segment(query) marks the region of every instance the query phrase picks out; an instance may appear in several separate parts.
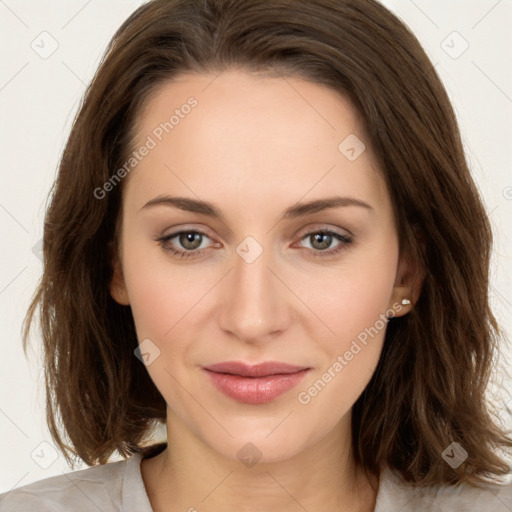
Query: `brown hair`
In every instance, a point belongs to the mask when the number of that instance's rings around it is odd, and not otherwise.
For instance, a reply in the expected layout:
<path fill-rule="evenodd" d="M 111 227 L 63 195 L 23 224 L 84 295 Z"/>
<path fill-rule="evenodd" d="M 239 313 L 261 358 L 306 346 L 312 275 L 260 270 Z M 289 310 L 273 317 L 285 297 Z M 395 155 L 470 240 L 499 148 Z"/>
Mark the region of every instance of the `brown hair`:
<path fill-rule="evenodd" d="M 124 457 L 141 450 L 156 422 L 166 420 L 166 405 L 141 362 L 134 356 L 137 340 L 130 307 L 118 305 L 108 293 L 123 188 L 121 182 L 100 200 L 94 194 L 123 164 L 132 150 L 133 128 L 142 104 L 157 86 L 185 71 L 219 73 L 230 68 L 295 76 L 331 87 L 349 99 L 358 112 L 385 179 L 395 211 L 401 252 L 406 250 L 426 270 L 421 295 L 410 314 L 390 320 L 379 364 L 370 382 L 353 407 L 353 445 L 356 458 L 367 471 L 377 474 L 385 464 L 400 471 L 407 480 L 423 484 L 466 482 L 480 485 L 486 477 L 508 473 L 509 467 L 494 450 L 510 445 L 511 438 L 494 421 L 484 396 L 500 331 L 488 302 L 488 274 L 492 234 L 482 201 L 468 170 L 454 112 L 439 77 L 414 35 L 399 19 L 374 0 L 154 0 L 137 9 L 118 29 L 84 98 L 62 156 L 44 226 L 44 273 L 25 320 L 23 345 L 26 352 L 28 330 L 39 307 L 45 362 L 47 420 L 52 437 L 70 463 L 72 454 L 90 465 L 105 463 L 115 451 Z M 452 468 L 440 456 L 451 442 L 458 442 L 470 455 L 459 468 Z"/>

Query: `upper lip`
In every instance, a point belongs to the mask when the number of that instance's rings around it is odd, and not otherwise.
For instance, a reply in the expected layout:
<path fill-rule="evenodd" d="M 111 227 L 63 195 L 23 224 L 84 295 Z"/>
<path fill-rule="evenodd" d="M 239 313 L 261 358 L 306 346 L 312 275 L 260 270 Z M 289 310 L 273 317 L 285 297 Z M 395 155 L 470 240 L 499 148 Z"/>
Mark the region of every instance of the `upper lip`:
<path fill-rule="evenodd" d="M 264 362 L 254 365 L 247 364 L 239 361 L 227 361 L 205 366 L 204 369 L 218 373 L 224 373 L 246 377 L 258 377 L 281 374 L 290 374 L 308 369 L 310 367 L 296 366 L 285 363 L 273 361 Z"/>

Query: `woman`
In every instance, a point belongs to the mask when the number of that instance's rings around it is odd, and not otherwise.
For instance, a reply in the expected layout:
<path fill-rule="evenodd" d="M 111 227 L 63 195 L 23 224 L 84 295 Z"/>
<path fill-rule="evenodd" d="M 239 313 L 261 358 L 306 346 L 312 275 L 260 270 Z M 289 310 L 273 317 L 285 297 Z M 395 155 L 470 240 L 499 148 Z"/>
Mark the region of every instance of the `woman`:
<path fill-rule="evenodd" d="M 512 439 L 493 420 L 484 397 L 498 332 L 487 296 L 491 233 L 485 210 L 466 164 L 455 116 L 439 78 L 415 37 L 398 19 L 374 0 L 263 1 L 221 0 L 155 0 L 139 8 L 116 33 L 78 113 L 62 159 L 45 225 L 43 278 L 27 316 L 26 333 L 39 307 L 45 352 L 48 420 L 52 437 L 70 463 L 73 456 L 97 467 L 32 483 L 1 496 L 1 510 L 126 510 L 172 512 L 179 510 L 342 510 L 346 511 L 447 510 L 511 510 L 512 492 L 498 480 L 510 470 L 503 454 Z M 157 421 L 165 423 L 167 442 L 148 446 L 147 440 Z M 115 451 L 128 460 L 107 464 Z"/>

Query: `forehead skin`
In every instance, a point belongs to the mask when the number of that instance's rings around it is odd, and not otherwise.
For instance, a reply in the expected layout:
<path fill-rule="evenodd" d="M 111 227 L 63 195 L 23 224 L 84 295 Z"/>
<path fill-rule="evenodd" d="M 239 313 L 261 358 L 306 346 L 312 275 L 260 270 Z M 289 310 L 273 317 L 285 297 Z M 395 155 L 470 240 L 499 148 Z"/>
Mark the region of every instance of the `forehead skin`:
<path fill-rule="evenodd" d="M 384 183 L 353 108 L 348 100 L 330 88 L 295 77 L 267 78 L 237 70 L 229 70 L 217 76 L 191 73 L 183 74 L 159 87 L 148 99 L 138 118 L 134 150 L 143 145 L 149 136 L 156 144 L 125 179 L 125 204 L 138 211 L 149 198 L 165 193 L 210 199 L 221 206 L 224 213 L 233 223 L 229 228 L 241 227 L 245 222 L 265 224 L 268 228 L 276 223 L 284 207 L 299 201 L 335 195 L 351 196 L 370 202 L 379 215 L 392 216 L 390 203 Z M 197 105 L 174 126 L 158 140 L 154 131 L 191 97 L 197 99 Z M 366 150 L 353 162 L 338 150 L 339 144 L 352 133 L 366 144 Z"/>

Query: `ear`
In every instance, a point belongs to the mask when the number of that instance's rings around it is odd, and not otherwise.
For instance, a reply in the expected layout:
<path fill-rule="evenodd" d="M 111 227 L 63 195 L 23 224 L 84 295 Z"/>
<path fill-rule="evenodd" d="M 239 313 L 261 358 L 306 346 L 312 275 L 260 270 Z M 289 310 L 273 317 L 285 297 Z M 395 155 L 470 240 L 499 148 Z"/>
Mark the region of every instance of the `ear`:
<path fill-rule="evenodd" d="M 397 317 L 402 316 L 410 312 L 419 298 L 424 278 L 424 271 L 419 262 L 415 261 L 410 254 L 404 254 L 400 258 L 397 268 L 394 286 L 389 306 L 395 313 L 394 316 Z M 403 304 L 402 300 L 407 299 L 410 303 Z"/>
<path fill-rule="evenodd" d="M 111 258 L 113 270 L 111 280 L 109 286 L 110 293 L 113 299 L 118 303 L 122 305 L 129 305 L 130 303 L 128 294 L 123 273 L 122 266 L 119 256 L 116 251 L 112 251 L 112 258 Z"/>

